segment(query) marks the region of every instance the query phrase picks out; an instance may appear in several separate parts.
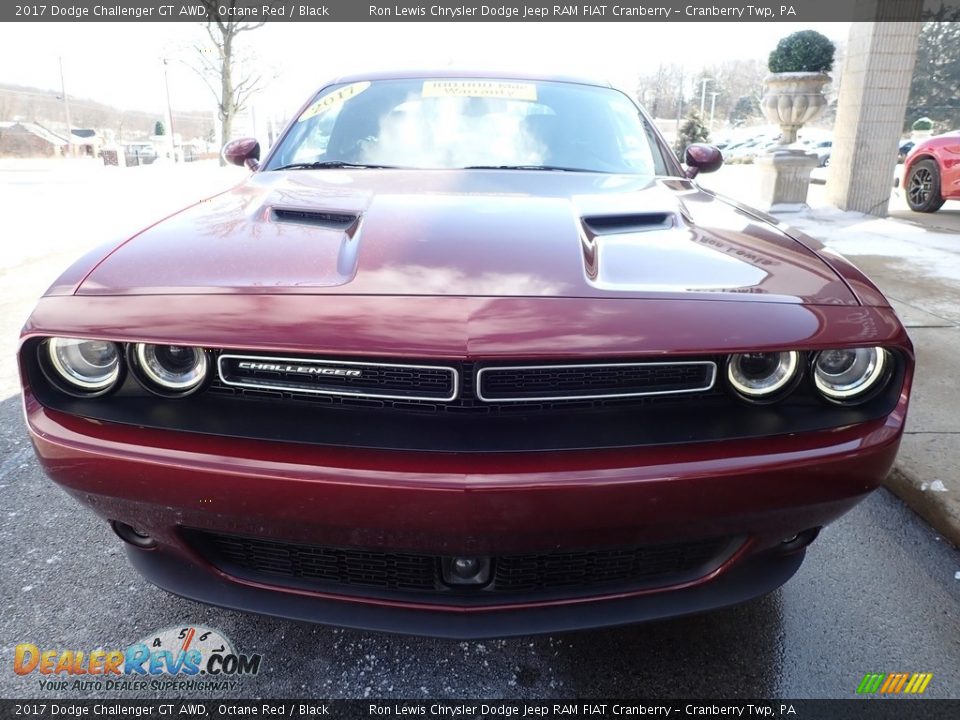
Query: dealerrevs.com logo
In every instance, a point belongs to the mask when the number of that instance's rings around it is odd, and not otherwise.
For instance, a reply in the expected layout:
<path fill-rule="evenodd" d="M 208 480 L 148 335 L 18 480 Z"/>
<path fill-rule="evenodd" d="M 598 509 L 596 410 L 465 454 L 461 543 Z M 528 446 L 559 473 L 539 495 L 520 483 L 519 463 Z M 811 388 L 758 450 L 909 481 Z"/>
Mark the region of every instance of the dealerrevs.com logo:
<path fill-rule="evenodd" d="M 236 690 L 240 685 L 240 678 L 259 673 L 262 657 L 258 654 L 243 654 L 236 651 L 230 641 L 220 631 L 200 626 L 177 626 L 152 633 L 124 649 L 99 648 L 88 650 L 44 648 L 32 643 L 20 643 L 15 648 L 13 669 L 16 674 L 23 676 L 37 675 L 41 690 L 87 690 L 110 691 L 137 690 Z"/>

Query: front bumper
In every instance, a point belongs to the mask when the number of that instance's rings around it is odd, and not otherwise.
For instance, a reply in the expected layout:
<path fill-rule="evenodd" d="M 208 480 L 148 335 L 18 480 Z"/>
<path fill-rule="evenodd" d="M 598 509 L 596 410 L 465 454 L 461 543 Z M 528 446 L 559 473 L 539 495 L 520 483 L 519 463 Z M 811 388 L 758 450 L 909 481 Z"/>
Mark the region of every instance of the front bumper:
<path fill-rule="evenodd" d="M 897 410 L 886 418 L 846 428 L 765 439 L 596 451 L 483 455 L 344 450 L 294 444 L 240 440 L 95 422 L 47 409 L 25 392 L 27 422 L 42 465 L 51 477 L 104 518 L 133 525 L 157 540 L 154 550 L 129 549 L 132 563 L 155 584 L 187 597 L 224 606 L 344 626 L 456 637 L 500 636 L 603 626 L 689 613 L 739 602 L 772 590 L 790 578 L 802 560 L 802 552 L 783 552 L 783 540 L 836 519 L 877 486 L 894 462 L 906 408 L 906 389 Z M 315 545 L 389 551 L 402 550 L 441 556 L 566 551 L 725 537 L 744 538 L 737 551 L 697 578 L 682 583 L 526 601 L 521 597 L 480 605 L 447 598 L 376 597 L 287 586 L 281 581 L 234 576 L 211 564 L 185 539 L 183 528 Z"/>
<path fill-rule="evenodd" d="M 271 588 L 233 582 L 221 576 L 214 576 L 195 565 L 183 562 L 177 554 L 163 551 L 149 552 L 128 548 L 128 557 L 136 569 L 152 583 L 179 596 L 218 606 L 299 620 L 359 629 L 466 640 L 557 632 L 606 627 L 679 616 L 741 603 L 762 595 L 787 582 L 801 565 L 805 551 L 756 556 L 710 582 L 664 592 L 608 598 L 598 601 L 515 607 L 477 612 L 377 604 L 362 604 L 292 592 L 276 592 Z"/>

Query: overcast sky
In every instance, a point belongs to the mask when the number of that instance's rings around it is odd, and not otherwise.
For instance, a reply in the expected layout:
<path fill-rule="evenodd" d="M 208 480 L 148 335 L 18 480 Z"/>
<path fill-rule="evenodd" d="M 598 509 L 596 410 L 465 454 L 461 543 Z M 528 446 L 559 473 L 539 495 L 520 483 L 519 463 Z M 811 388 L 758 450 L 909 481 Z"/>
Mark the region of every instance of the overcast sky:
<path fill-rule="evenodd" d="M 845 42 L 850 23 L 614 23 L 300 23 L 278 22 L 241 36 L 276 77 L 257 103 L 258 108 L 280 107 L 282 113 L 290 113 L 324 80 L 339 73 L 398 67 L 462 66 L 570 73 L 605 79 L 633 91 L 637 75 L 655 69 L 658 63 L 682 63 L 694 71 L 707 64 L 729 59 L 765 58 L 780 38 L 796 30 L 814 28 L 836 41 Z M 126 109 L 161 111 L 165 103 L 161 58 L 187 52 L 192 41 L 205 35 L 198 25 L 187 23 L 21 23 L 0 25 L 0 82 L 60 89 L 58 58 L 62 55 L 69 95 L 90 98 Z M 175 111 L 214 109 L 209 91 L 192 71 L 178 63 L 170 64 L 171 103 Z"/>

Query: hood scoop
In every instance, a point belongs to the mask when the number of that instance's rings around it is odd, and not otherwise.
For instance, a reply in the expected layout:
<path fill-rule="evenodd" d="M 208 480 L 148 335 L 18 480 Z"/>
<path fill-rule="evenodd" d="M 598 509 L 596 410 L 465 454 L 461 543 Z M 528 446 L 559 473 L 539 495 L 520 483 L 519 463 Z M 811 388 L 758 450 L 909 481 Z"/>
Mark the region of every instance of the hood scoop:
<path fill-rule="evenodd" d="M 271 214 L 274 222 L 299 224 L 325 228 L 333 230 L 347 230 L 357 222 L 359 215 L 337 212 L 332 212 L 279 208 L 273 207 Z"/>
<path fill-rule="evenodd" d="M 599 236 L 626 233 L 635 233 L 669 229 L 675 226 L 675 217 L 673 213 L 659 212 L 653 212 L 584 217 L 582 221 L 586 229 L 594 236 Z"/>

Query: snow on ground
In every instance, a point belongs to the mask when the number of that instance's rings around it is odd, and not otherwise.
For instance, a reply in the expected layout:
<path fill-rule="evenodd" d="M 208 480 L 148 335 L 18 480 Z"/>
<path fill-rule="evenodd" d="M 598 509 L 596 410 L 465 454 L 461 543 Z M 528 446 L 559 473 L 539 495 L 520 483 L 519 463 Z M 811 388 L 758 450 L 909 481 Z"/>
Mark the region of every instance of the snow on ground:
<path fill-rule="evenodd" d="M 856 212 L 842 211 L 828 204 L 825 185 L 811 184 L 808 194 L 809 209 L 802 212 L 781 213 L 777 217 L 785 224 L 794 227 L 819 240 L 837 251 L 854 259 L 858 255 L 889 257 L 903 265 L 906 271 L 960 283 L 960 233 L 931 225 L 930 221 L 938 218 L 924 217 L 925 225 L 905 219 L 888 218 L 882 219 Z M 723 166 L 718 172 L 701 176 L 698 180 L 703 186 L 752 206 L 761 208 L 760 175 L 756 167 L 751 165 Z M 960 203 L 948 202 L 941 211 L 944 224 L 948 224 L 947 212 L 954 226 Z M 907 208 L 901 191 L 894 191 L 891 211 Z M 827 169 L 814 171 L 815 176 L 827 178 Z M 898 166 L 896 173 L 902 172 L 902 167 Z M 908 217 L 916 214 L 904 213 Z"/>
<path fill-rule="evenodd" d="M 843 211 L 831 206 L 820 206 L 801 213 L 784 214 L 779 217 L 786 223 L 818 239 L 842 254 L 850 256 L 865 255 L 890 257 L 910 264 L 928 276 L 960 282 L 960 234 L 930 229 L 899 220 L 887 218 L 882 219 L 856 212 Z"/>
<path fill-rule="evenodd" d="M 105 167 L 98 161 L 77 160 L 45 161 L 5 161 L 0 162 L 0 193 L 7 211 L 4 215 L 4 236 L 0 253 L 0 272 L 16 267 L 29 260 L 63 252 L 71 252 L 76 256 L 103 243 L 120 239 L 189 204 L 227 188 L 244 176 L 241 168 L 221 168 L 215 160 L 184 164 L 160 164 L 127 168 Z"/>

